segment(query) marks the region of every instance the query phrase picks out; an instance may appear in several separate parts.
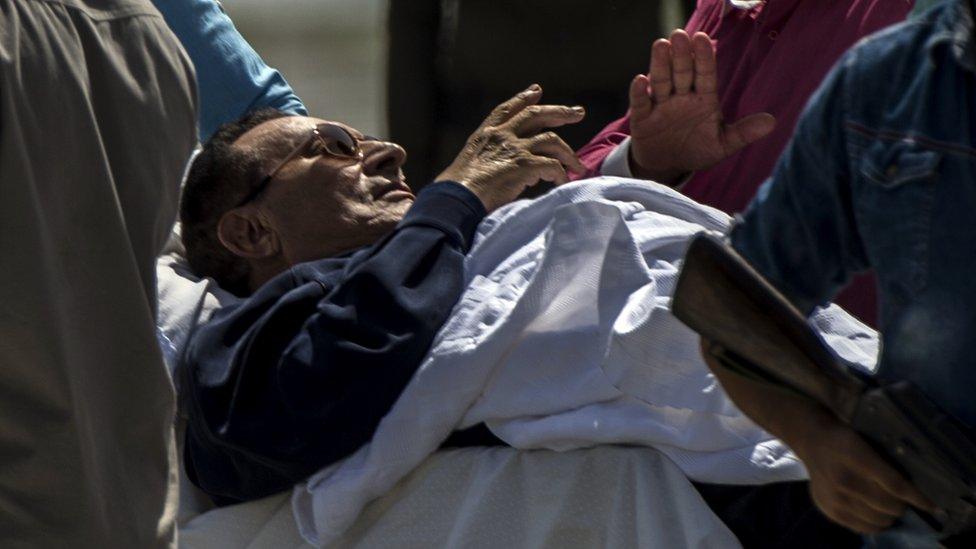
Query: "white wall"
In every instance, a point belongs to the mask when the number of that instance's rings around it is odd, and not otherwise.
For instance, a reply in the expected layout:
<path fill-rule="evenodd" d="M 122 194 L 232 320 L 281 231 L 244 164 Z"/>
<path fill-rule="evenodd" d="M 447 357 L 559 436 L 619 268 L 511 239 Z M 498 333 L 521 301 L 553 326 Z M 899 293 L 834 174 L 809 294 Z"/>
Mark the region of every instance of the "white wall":
<path fill-rule="evenodd" d="M 224 8 L 234 20 L 241 32 L 270 65 L 281 70 L 314 115 L 324 118 L 343 121 L 371 135 L 385 136 L 386 0 L 223 0 Z M 662 15 L 676 26 L 682 22 L 678 0 L 647 0 L 661 2 Z"/>
<path fill-rule="evenodd" d="M 385 136 L 385 0 L 223 0 L 222 4 L 243 35 L 271 66 L 279 69 L 313 113 L 322 118 L 344 121 L 368 134 Z"/>

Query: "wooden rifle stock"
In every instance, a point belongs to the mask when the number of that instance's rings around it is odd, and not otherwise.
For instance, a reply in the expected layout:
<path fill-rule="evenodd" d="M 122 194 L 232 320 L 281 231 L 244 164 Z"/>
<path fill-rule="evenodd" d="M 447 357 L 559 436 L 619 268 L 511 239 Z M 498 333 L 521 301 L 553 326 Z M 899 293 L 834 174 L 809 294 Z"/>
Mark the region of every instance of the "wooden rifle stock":
<path fill-rule="evenodd" d="M 911 384 L 903 381 L 880 387 L 870 379 L 857 377 L 840 364 L 798 310 L 727 244 L 711 234 L 699 233 L 690 244 L 671 304 L 671 313 L 711 343 L 707 350 L 724 369 L 777 387 L 792 390 L 825 406 L 869 441 L 944 511 L 936 517 L 922 516 L 945 537 L 962 534 L 970 537 L 976 527 L 976 439 L 973 431 L 944 412 Z"/>

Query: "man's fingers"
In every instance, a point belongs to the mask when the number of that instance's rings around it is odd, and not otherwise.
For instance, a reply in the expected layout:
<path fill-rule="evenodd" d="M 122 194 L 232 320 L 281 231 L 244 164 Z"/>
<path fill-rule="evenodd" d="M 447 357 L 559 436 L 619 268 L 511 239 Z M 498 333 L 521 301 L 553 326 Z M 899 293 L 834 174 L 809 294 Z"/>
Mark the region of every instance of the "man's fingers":
<path fill-rule="evenodd" d="M 868 507 L 856 507 L 851 510 L 854 517 L 865 525 L 869 526 L 870 531 L 881 531 L 891 527 L 899 517 L 885 514 Z"/>
<path fill-rule="evenodd" d="M 578 122 L 585 116 L 585 110 L 580 106 L 573 107 L 550 105 L 533 105 L 526 108 L 507 123 L 515 134 L 519 136 L 530 136 L 544 129 L 557 127 Z"/>
<path fill-rule="evenodd" d="M 747 116 L 736 122 L 727 126 L 724 130 L 724 135 L 725 151 L 727 156 L 732 154 L 742 148 L 764 137 L 774 130 L 776 121 L 774 117 L 767 113 L 759 113 Z"/>
<path fill-rule="evenodd" d="M 565 184 L 568 180 L 568 176 L 561 162 L 556 159 L 537 155 L 522 157 L 518 162 L 520 167 L 526 170 L 524 180 L 527 186 L 535 185 L 539 181 L 548 181 L 558 185 Z"/>
<path fill-rule="evenodd" d="M 923 494 L 910 482 L 894 469 L 886 464 L 882 466 L 872 466 L 870 470 L 871 478 L 888 493 L 906 503 L 928 513 L 935 513 L 938 507 Z"/>
<path fill-rule="evenodd" d="M 866 532 L 881 531 L 891 526 L 897 519 L 901 515 L 891 515 L 877 510 L 865 504 L 865 500 L 854 497 L 851 497 L 846 505 L 845 515 L 850 520 L 856 521 L 862 525 L 859 531 Z"/>
<path fill-rule="evenodd" d="M 639 74 L 632 79 L 629 89 L 629 106 L 632 119 L 640 119 L 649 115 L 653 109 L 650 97 L 647 92 L 649 85 L 649 79 L 644 75 Z"/>
<path fill-rule="evenodd" d="M 845 496 L 849 499 L 849 513 L 868 523 L 880 528 L 885 528 L 889 526 L 903 514 L 906 508 L 906 504 L 870 481 L 866 481 L 849 486 Z"/>
<path fill-rule="evenodd" d="M 650 84 L 652 97 L 655 104 L 659 104 L 667 101 L 670 97 L 673 89 L 671 59 L 671 45 L 669 41 L 665 39 L 659 39 L 652 45 L 652 50 L 649 74 Z"/>
<path fill-rule="evenodd" d="M 583 174 L 586 170 L 570 146 L 554 132 L 545 132 L 529 139 L 528 142 L 528 150 L 534 154 L 540 156 L 544 156 L 557 159 L 563 166 L 576 173 Z"/>
<path fill-rule="evenodd" d="M 862 502 L 848 490 L 842 491 L 837 491 L 832 488 L 825 493 L 816 494 L 812 485 L 811 493 L 816 504 L 825 515 L 832 520 L 850 529 L 864 533 L 871 533 L 883 530 L 893 522 L 893 518 L 870 509 L 865 510 Z"/>
<path fill-rule="evenodd" d="M 698 31 L 692 38 L 692 48 L 694 55 L 694 81 L 693 85 L 696 92 L 701 93 L 715 93 L 717 90 L 717 67 L 714 47 L 710 39 L 707 34 Z"/>
<path fill-rule="evenodd" d="M 496 107 L 485 120 L 481 127 L 496 126 L 505 123 L 524 110 L 525 108 L 538 102 L 541 97 L 542 88 L 536 84 L 533 85 Z"/>
<path fill-rule="evenodd" d="M 691 91 L 694 79 L 694 60 L 690 38 L 684 30 L 678 29 L 673 32 L 670 38 L 672 58 L 671 60 L 672 68 L 672 78 L 675 94 L 686 94 Z"/>
<path fill-rule="evenodd" d="M 857 482 L 849 484 L 846 488 L 847 494 L 860 502 L 860 506 L 889 517 L 893 520 L 904 513 L 907 503 L 902 500 L 872 480 L 862 477 Z"/>
<path fill-rule="evenodd" d="M 849 455 L 858 457 L 852 462 L 859 481 L 850 484 L 855 484 L 849 488 L 866 501 L 877 500 L 879 504 L 889 505 L 895 505 L 885 500 L 896 500 L 915 507 L 923 511 L 931 513 L 936 511 L 936 506 L 909 481 L 862 440 L 858 438 L 858 443 L 850 449 Z M 898 515 L 902 513 L 904 509 L 897 509 Z"/>
<path fill-rule="evenodd" d="M 851 515 L 845 515 L 837 517 L 830 517 L 836 522 L 849 529 L 862 534 L 874 534 L 879 533 L 887 528 L 888 525 L 882 526 L 869 522 L 865 521 L 859 517 Z"/>

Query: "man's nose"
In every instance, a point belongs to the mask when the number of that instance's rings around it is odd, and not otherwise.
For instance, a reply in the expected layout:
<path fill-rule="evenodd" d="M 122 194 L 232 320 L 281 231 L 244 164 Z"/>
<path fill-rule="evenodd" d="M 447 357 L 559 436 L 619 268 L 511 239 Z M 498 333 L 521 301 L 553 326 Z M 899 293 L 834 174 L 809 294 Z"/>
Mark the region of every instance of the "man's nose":
<path fill-rule="evenodd" d="M 402 147 L 395 143 L 375 140 L 377 141 L 365 141 L 361 144 L 364 154 L 364 169 L 368 174 L 395 175 L 405 162 L 407 156 L 406 152 Z"/>

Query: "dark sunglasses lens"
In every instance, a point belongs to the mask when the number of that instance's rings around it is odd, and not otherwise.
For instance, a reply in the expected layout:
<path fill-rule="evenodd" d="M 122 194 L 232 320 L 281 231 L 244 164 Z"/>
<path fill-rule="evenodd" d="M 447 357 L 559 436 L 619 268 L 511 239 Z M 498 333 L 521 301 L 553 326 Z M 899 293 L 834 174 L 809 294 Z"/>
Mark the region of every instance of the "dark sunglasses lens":
<path fill-rule="evenodd" d="M 355 138 L 347 131 L 340 127 L 332 125 L 319 127 L 319 134 L 321 135 L 327 151 L 332 155 L 346 157 L 353 157 L 358 155 L 359 147 Z"/>

